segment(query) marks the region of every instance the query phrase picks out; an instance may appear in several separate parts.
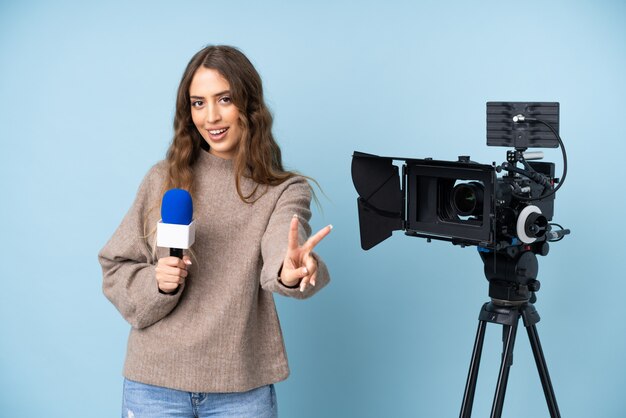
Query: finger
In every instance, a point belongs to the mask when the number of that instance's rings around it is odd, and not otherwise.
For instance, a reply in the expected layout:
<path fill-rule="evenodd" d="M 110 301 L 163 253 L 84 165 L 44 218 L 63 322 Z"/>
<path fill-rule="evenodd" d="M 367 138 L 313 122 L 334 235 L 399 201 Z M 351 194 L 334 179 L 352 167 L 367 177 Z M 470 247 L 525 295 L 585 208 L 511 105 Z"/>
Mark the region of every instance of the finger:
<path fill-rule="evenodd" d="M 310 252 L 305 255 L 304 260 L 305 267 L 307 268 L 310 274 L 312 274 L 316 272 L 318 267 L 318 261 Z"/>
<path fill-rule="evenodd" d="M 192 262 L 189 256 L 185 255 L 182 260 L 186 267 L 192 265 Z"/>
<path fill-rule="evenodd" d="M 315 286 L 315 279 L 317 276 L 317 268 L 311 268 L 313 269 L 309 269 L 309 275 L 305 278 L 308 278 L 308 282 L 313 286 Z"/>
<path fill-rule="evenodd" d="M 185 258 L 181 259 L 177 257 L 171 256 L 170 257 L 166 257 L 159 259 L 159 264 L 161 264 L 172 267 L 186 268 L 187 264 L 186 264 L 183 259 Z M 187 257 L 188 260 L 190 258 L 188 257 Z"/>
<path fill-rule="evenodd" d="M 298 229 L 299 223 L 298 216 L 294 214 L 291 220 L 288 238 L 288 250 L 293 250 L 297 249 L 298 245 Z"/>
<path fill-rule="evenodd" d="M 300 290 L 302 293 L 306 289 L 307 285 L 308 284 L 310 280 L 310 276 L 304 276 L 306 277 L 302 278 L 300 285 Z"/>
<path fill-rule="evenodd" d="M 330 233 L 333 227 L 332 225 L 328 225 L 309 238 L 304 245 L 305 248 L 310 251 L 324 238 Z"/>
<path fill-rule="evenodd" d="M 174 291 L 178 288 L 179 285 L 178 284 L 166 283 L 162 283 L 164 284 L 159 283 L 158 288 L 164 292 L 169 293 L 170 293 Z"/>
<path fill-rule="evenodd" d="M 185 268 L 173 267 L 166 267 L 163 272 L 168 275 L 170 275 L 180 277 L 187 277 L 188 273 L 188 272 Z"/>
<path fill-rule="evenodd" d="M 281 280 L 288 282 L 293 282 L 301 279 L 309 274 L 308 270 L 305 266 L 301 268 L 293 269 L 288 269 L 283 268 L 281 275 Z"/>
<path fill-rule="evenodd" d="M 187 277 L 188 273 L 187 269 L 182 268 L 166 266 L 159 266 L 154 270 L 158 273 L 164 275 L 180 277 Z"/>
<path fill-rule="evenodd" d="M 307 253 L 304 258 L 305 265 L 309 273 L 308 282 L 313 286 L 315 286 L 315 279 L 317 276 L 318 263 L 316 258 L 309 253 Z"/>
<path fill-rule="evenodd" d="M 178 276 L 166 275 L 162 275 L 156 280 L 160 283 L 164 283 L 163 284 L 167 283 L 172 284 L 181 284 L 184 282 L 184 278 Z"/>

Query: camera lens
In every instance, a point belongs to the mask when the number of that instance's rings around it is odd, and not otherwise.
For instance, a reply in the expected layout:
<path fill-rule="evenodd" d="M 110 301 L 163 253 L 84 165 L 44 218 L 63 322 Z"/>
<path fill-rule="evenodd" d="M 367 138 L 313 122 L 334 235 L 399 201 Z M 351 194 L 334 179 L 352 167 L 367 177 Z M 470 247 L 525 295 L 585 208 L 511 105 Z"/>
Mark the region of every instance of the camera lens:
<path fill-rule="evenodd" d="M 453 207 L 459 216 L 482 215 L 483 191 L 483 187 L 480 183 L 474 182 L 470 183 L 465 183 L 457 184 L 453 189 L 451 199 Z"/>

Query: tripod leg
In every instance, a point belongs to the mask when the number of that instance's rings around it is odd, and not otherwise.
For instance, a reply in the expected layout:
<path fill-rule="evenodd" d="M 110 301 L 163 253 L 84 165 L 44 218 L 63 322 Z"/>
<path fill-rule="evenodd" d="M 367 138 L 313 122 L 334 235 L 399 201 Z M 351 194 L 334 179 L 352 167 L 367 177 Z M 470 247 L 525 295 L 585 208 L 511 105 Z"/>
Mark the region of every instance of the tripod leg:
<path fill-rule="evenodd" d="M 551 418 L 560 418 L 560 414 L 555 395 L 547 368 L 547 366 L 540 342 L 537 330 L 535 325 L 527 326 L 527 331 L 535 360 L 546 399 Z"/>
<path fill-rule="evenodd" d="M 506 340 L 504 343 L 504 348 L 500 371 L 491 412 L 491 418 L 500 418 L 501 416 L 508 378 L 511 365 L 510 361 L 513 351 L 519 318 L 518 315 L 512 325 L 503 325 L 504 329 L 506 332 Z"/>
<path fill-rule="evenodd" d="M 474 346 L 464 394 L 460 418 L 470 418 L 472 409 L 477 380 L 478 373 L 483 345 L 486 325 L 486 321 L 479 321 L 479 323 Z"/>

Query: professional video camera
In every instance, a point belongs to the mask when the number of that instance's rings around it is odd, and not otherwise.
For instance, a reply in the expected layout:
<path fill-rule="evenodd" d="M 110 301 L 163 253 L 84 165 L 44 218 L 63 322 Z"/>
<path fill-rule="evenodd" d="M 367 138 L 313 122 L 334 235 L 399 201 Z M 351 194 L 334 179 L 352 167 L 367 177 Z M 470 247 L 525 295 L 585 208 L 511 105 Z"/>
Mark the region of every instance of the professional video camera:
<path fill-rule="evenodd" d="M 504 163 L 487 165 L 471 161 L 469 156 L 460 156 L 457 161 L 440 161 L 429 158 L 420 159 L 377 156 L 354 151 L 352 165 L 352 180 L 359 195 L 358 208 L 362 249 L 368 250 L 391 236 L 393 231 L 402 230 L 409 236 L 448 241 L 461 246 L 477 246 L 485 267 L 491 301 L 483 306 L 479 319 L 479 328 L 461 414 L 462 418 L 470 416 L 486 321 L 502 324 L 506 335 L 503 363 L 491 417 L 500 416 L 519 316 L 524 318 L 552 417 L 559 417 L 558 409 L 534 324 L 540 320 L 533 304 L 540 284 L 536 279 L 538 271 L 537 255 L 547 256 L 550 242 L 560 241 L 570 231 L 553 222 L 555 192 L 563 185 L 567 172 L 567 157 L 559 132 L 559 102 L 487 102 L 487 145 L 511 147 Z M 527 152 L 528 148 L 555 148 L 560 145 L 563 157 L 563 176 L 559 179 L 555 177 L 554 163 L 536 161 L 543 158 L 543 152 Z M 394 161 L 401 161 L 401 174 Z"/>

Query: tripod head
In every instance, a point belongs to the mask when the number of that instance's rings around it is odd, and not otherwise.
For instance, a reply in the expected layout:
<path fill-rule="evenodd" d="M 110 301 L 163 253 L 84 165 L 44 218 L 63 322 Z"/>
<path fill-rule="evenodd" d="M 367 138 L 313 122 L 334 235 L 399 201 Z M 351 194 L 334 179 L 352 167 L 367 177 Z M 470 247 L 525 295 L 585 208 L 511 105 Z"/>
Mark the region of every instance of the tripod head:
<path fill-rule="evenodd" d="M 484 264 L 484 272 L 489 284 L 489 296 L 494 304 L 500 306 L 516 306 L 525 303 L 534 303 L 536 299 L 536 293 L 540 288 L 540 283 L 537 279 L 538 271 L 538 264 L 537 255 L 546 256 L 549 251 L 549 245 L 547 241 L 521 246 L 513 246 L 497 251 L 487 251 L 479 248 L 479 253 Z"/>

